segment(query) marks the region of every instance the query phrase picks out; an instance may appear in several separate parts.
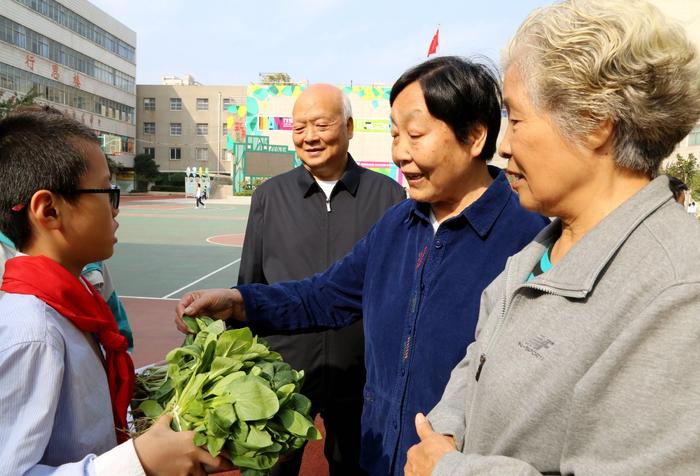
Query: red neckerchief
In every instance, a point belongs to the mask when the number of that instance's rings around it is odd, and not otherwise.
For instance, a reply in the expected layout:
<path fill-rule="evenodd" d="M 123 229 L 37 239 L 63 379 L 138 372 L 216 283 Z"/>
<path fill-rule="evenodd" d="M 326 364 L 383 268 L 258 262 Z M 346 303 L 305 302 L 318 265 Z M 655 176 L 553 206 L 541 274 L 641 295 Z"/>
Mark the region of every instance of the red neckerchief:
<path fill-rule="evenodd" d="M 86 280 L 80 280 L 57 262 L 44 256 L 17 256 L 7 261 L 1 289 L 9 293 L 33 295 L 50 306 L 82 331 L 95 334 L 106 354 L 106 370 L 118 442 L 122 442 L 128 439 L 126 428 L 126 413 L 132 397 L 135 379 L 133 362 L 127 351 L 128 347 L 128 340 L 119 333 L 116 320 L 101 295 Z"/>

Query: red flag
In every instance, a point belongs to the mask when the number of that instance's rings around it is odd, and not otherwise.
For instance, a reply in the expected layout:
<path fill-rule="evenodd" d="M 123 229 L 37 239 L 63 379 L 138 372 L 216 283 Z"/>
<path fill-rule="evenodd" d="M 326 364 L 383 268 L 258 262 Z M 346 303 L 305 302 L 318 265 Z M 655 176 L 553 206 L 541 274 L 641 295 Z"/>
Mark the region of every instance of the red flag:
<path fill-rule="evenodd" d="M 439 27 L 438 27 L 432 39 L 429 47 L 427 56 L 429 57 L 432 54 L 436 54 L 439 43 Z"/>

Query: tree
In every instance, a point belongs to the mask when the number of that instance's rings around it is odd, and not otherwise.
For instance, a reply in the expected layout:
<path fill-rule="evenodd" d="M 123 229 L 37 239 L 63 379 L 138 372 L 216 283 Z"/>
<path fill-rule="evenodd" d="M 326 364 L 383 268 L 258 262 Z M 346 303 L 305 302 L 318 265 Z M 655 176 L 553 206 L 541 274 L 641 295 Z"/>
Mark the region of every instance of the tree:
<path fill-rule="evenodd" d="M 113 176 L 121 171 L 122 167 L 123 166 L 110 157 L 106 156 L 109 172 L 110 170 L 110 176 Z"/>
<path fill-rule="evenodd" d="M 675 161 L 667 163 L 663 170 L 664 173 L 668 175 L 673 176 L 684 182 L 689 188 L 692 198 L 696 200 L 700 198 L 700 176 L 697 169 L 698 164 L 696 158 L 693 153 L 689 153 L 687 157 L 684 157 L 680 154 L 676 154 Z"/>
<path fill-rule="evenodd" d="M 155 180 L 159 175 L 159 166 L 151 155 L 143 154 L 137 154 L 134 158 L 134 171 L 137 188 L 143 191 L 147 191 L 148 186 L 148 182 Z"/>
<path fill-rule="evenodd" d="M 7 115 L 18 108 L 24 106 L 29 106 L 35 103 L 35 99 L 41 95 L 33 88 L 28 93 L 21 97 L 16 93 L 6 99 L 0 101 L 0 119 L 4 118 Z"/>

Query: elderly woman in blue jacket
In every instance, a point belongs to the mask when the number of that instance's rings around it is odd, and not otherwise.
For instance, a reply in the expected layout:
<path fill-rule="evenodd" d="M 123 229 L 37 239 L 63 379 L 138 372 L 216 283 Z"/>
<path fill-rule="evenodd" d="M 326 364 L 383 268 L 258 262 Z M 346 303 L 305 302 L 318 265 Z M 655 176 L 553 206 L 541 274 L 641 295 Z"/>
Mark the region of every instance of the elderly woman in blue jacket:
<path fill-rule="evenodd" d="M 517 32 L 506 54 L 504 93 L 509 125 L 499 150 L 510 161 L 507 169 L 524 207 L 557 218 L 528 247 L 509 259 L 504 272 L 484 291 L 476 339 L 452 375 L 441 400 L 426 418 L 419 414 L 416 425 L 422 442 L 409 450 L 406 475 L 567 474 L 571 475 L 700 474 L 700 229 L 673 200 L 666 175 L 656 176 L 660 165 L 700 119 L 700 72 L 697 53 L 680 26 L 664 18 L 656 8 L 641 0 L 570 0 L 533 12 Z"/>
<path fill-rule="evenodd" d="M 410 198 L 391 208 L 350 253 L 325 272 L 305 280 L 271 285 L 246 285 L 233 290 L 198 291 L 185 295 L 178 306 L 178 315 L 199 313 L 243 320 L 258 329 L 289 330 L 344 327 L 363 316 L 366 377 L 362 422 L 361 465 L 368 472 L 375 475 L 402 474 L 408 447 L 419 441 L 412 421 L 416 413 L 433 407 L 438 401 L 452 369 L 463 356 L 465 346 L 473 340 L 481 292 L 501 271 L 507 257 L 524 247 L 548 221 L 542 217 L 521 208 L 503 173 L 485 162 L 493 156 L 501 120 L 500 92 L 497 77 L 484 65 L 454 57 L 439 57 L 414 67 L 399 78 L 391 90 L 392 156 L 409 183 Z"/>

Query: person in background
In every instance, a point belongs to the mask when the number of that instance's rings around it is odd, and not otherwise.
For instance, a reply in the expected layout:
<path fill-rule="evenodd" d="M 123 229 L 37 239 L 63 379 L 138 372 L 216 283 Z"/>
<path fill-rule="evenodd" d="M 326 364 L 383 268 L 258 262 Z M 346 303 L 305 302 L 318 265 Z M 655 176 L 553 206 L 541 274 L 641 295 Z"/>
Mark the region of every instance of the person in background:
<path fill-rule="evenodd" d="M 669 175 L 668 177 L 669 183 L 669 187 L 677 203 L 678 203 L 685 208 L 685 203 L 686 193 L 688 190 L 688 186 L 684 182 L 677 178 L 673 176 Z"/>
<path fill-rule="evenodd" d="M 497 75 L 487 65 L 457 57 L 448 56 L 431 59 L 405 72 L 391 88 L 392 158 L 410 185 L 410 199 L 393 206 L 345 256 L 323 272 L 306 279 L 269 285 L 249 284 L 232 289 L 196 291 L 186 294 L 177 305 L 177 325 L 184 332 L 183 313 L 239 320 L 257 329 L 296 332 L 304 329 L 348 327 L 363 315 L 366 379 L 362 420 L 361 467 L 372 475 L 402 475 L 407 449 L 418 440 L 412 417 L 421 409 L 430 408 L 438 401 L 454 365 L 463 357 L 465 346 L 473 340 L 481 292 L 501 271 L 508 258 L 528 243 L 549 220 L 523 209 L 501 170 L 486 164 L 495 152 L 501 120 L 501 98 Z M 313 246 L 318 237 L 310 235 L 307 246 Z M 287 256 L 276 256 L 278 260 L 292 259 Z"/>
<path fill-rule="evenodd" d="M 204 193 L 200 182 L 198 181 L 196 182 L 195 197 L 196 201 L 195 208 L 200 208 L 200 204 L 204 209 L 206 207 L 205 206 L 203 198 L 203 193 Z"/>
<path fill-rule="evenodd" d="M 688 206 L 687 211 L 688 215 L 695 220 L 697 211 L 696 203 L 693 201 L 691 201 Z"/>
<path fill-rule="evenodd" d="M 91 263 L 84 267 L 81 274 L 92 285 L 97 289 L 106 302 L 115 318 L 120 332 L 126 338 L 129 343 L 129 351 L 133 352 L 133 335 L 125 308 L 120 300 L 116 290 L 109 270 L 105 261 L 98 261 L 100 262 Z"/>
<path fill-rule="evenodd" d="M 504 271 L 483 293 L 476 340 L 453 371 L 442 398 L 426 418 L 418 413 L 415 424 L 422 441 L 408 451 L 407 476 L 514 474 L 615 475 L 700 475 L 700 267 L 700 228 L 686 217 L 670 192 L 668 176 L 658 174 L 660 164 L 700 120 L 700 57 L 680 25 L 664 17 L 657 8 L 642 0 L 569 0 L 536 10 L 521 25 L 505 54 L 504 98 L 509 124 L 500 146 L 500 155 L 509 159 L 507 171 L 524 207 L 557 219 L 530 244 L 509 260 Z"/>
<path fill-rule="evenodd" d="M 134 370 L 125 336 L 120 335 L 113 315 L 100 295 L 80 274 L 85 265 L 110 258 L 116 238 L 119 190 L 111 187 L 107 162 L 93 130 L 69 118 L 46 112 L 25 112 L 10 114 L 0 122 L 0 229 L 22 254 L 5 261 L 0 310 L 0 474 L 85 475 L 204 475 L 203 463 L 222 470 L 232 467 L 221 458 L 214 458 L 205 450 L 194 446 L 191 432 L 178 433 L 170 429 L 170 416 L 164 416 L 144 434 L 130 441 L 126 434 L 126 412 L 133 394 Z"/>
<path fill-rule="evenodd" d="M 268 284 L 308 277 L 324 270 L 347 253 L 383 215 L 387 209 L 406 198 L 403 188 L 395 181 L 385 176 L 358 166 L 348 151 L 354 128 L 350 101 L 335 85 L 315 84 L 307 87 L 297 99 L 292 111 L 293 125 L 292 136 L 296 151 L 303 165 L 289 172 L 273 177 L 257 187 L 252 197 L 238 280 L 239 285 L 254 283 Z M 302 392 L 312 400 L 312 416 L 320 412 L 325 426 L 325 453 L 331 475 L 362 475 L 359 465 L 360 451 L 360 424 L 363 402 L 362 391 L 365 381 L 362 321 L 358 320 L 346 328 L 330 330 L 311 330 L 291 335 L 266 335 L 265 340 L 294 368 L 306 371 Z M 273 475 L 297 475 L 301 463 L 302 451 L 293 458 L 280 464 L 272 470 Z"/>

